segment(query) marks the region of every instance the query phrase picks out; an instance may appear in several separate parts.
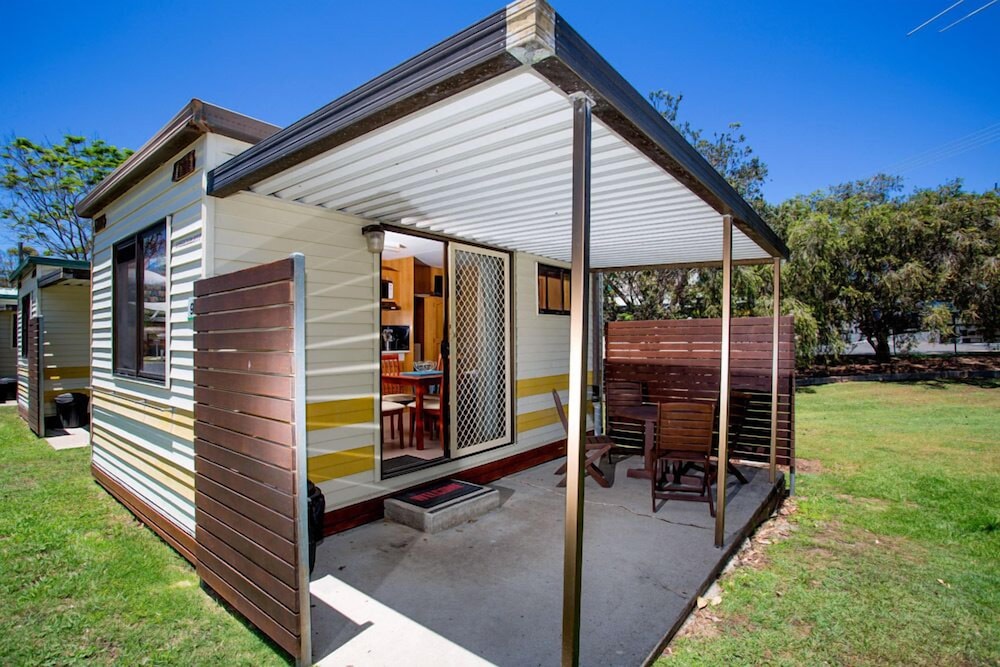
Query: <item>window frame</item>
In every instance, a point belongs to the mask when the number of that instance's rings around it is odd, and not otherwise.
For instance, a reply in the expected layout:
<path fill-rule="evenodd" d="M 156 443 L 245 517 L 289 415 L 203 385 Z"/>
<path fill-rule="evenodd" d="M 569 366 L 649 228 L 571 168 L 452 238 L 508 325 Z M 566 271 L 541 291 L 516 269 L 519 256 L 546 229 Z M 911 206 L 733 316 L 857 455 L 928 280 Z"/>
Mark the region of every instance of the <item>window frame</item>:
<path fill-rule="evenodd" d="M 111 279 L 112 285 L 112 325 L 111 329 L 112 359 L 112 373 L 117 377 L 144 381 L 167 387 L 167 379 L 169 375 L 169 306 L 164 324 L 164 371 L 162 375 L 142 371 L 143 342 L 145 330 L 144 321 L 145 302 L 143 298 L 145 265 L 142 249 L 141 239 L 151 231 L 162 226 L 164 238 L 165 276 L 166 283 L 165 292 L 166 303 L 169 304 L 169 215 L 128 236 L 121 238 L 112 245 Z M 131 246 L 134 250 L 136 295 L 136 325 L 134 335 L 135 354 L 134 369 L 121 368 L 118 338 L 118 303 L 119 299 L 117 271 L 119 263 L 118 259 L 120 250 Z"/>
<path fill-rule="evenodd" d="M 20 297 L 18 316 L 19 320 L 18 332 L 19 338 L 18 355 L 20 359 L 27 359 L 27 348 L 28 328 L 33 300 L 33 296 L 31 290 Z"/>
<path fill-rule="evenodd" d="M 568 268 L 536 262 L 536 299 L 537 311 L 539 315 L 553 315 L 566 316 L 570 315 L 570 278 L 571 270 Z M 540 282 L 543 277 L 559 279 L 562 286 L 562 298 L 563 308 L 548 308 L 548 289 L 543 291 Z M 545 307 L 542 306 L 543 297 L 545 301 Z"/>

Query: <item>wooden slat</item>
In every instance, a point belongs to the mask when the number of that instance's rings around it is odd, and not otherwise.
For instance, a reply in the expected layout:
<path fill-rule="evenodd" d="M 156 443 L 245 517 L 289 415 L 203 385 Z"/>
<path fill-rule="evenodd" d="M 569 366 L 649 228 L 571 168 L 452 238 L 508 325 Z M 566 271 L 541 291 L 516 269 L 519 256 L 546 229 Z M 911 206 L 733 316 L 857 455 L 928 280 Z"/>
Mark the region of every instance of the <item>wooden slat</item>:
<path fill-rule="evenodd" d="M 196 369 L 195 376 L 195 384 L 225 391 L 240 392 L 287 400 L 291 396 L 292 384 L 292 378 L 285 376 L 235 373 L 226 371 L 213 371 Z"/>
<path fill-rule="evenodd" d="M 298 655 L 299 641 L 298 636 L 282 626 L 262 611 L 242 594 L 233 586 L 209 568 L 199 567 L 198 572 L 199 577 L 218 594 L 237 610 L 264 632 L 280 646 L 293 655 Z"/>
<path fill-rule="evenodd" d="M 221 466 L 202 457 L 196 456 L 195 460 L 196 474 L 208 477 L 217 483 L 264 504 L 278 512 L 289 516 L 293 516 L 294 506 L 293 497 L 270 486 L 253 480 Z"/>
<path fill-rule="evenodd" d="M 220 409 L 232 411 L 278 421 L 291 422 L 294 416 L 294 404 L 289 400 L 231 392 L 196 386 L 194 394 L 195 402 Z"/>
<path fill-rule="evenodd" d="M 280 444 L 291 446 L 294 441 L 294 429 L 291 423 L 258 417 L 248 414 L 230 411 L 199 403 L 196 407 L 196 417 L 198 421 Z"/>
<path fill-rule="evenodd" d="M 197 281 L 194 290 L 195 297 L 199 297 L 220 292 L 230 291 L 273 282 L 293 280 L 294 266 L 292 259 L 288 258 L 267 264 L 257 266 L 239 271 Z"/>
<path fill-rule="evenodd" d="M 269 571 L 282 582 L 293 589 L 298 587 L 294 564 L 281 559 L 251 540 L 235 531 L 205 512 L 199 512 L 196 508 L 196 537 L 199 545 L 204 542 L 201 536 L 206 533 L 210 534 L 242 554 L 250 560 Z"/>
<path fill-rule="evenodd" d="M 290 541 L 295 539 L 295 524 L 291 518 L 274 511 L 255 501 L 239 494 L 218 484 L 207 478 L 202 478 L 199 482 L 199 497 L 206 496 L 250 518 L 280 536 Z"/>
<path fill-rule="evenodd" d="M 204 494 L 199 494 L 196 509 L 211 516 L 252 541 L 285 562 L 294 563 L 296 559 L 296 547 L 293 543 L 280 537 L 244 515 L 232 510 Z"/>
<path fill-rule="evenodd" d="M 253 329 L 287 328 L 292 326 L 294 313 L 292 304 L 263 308 L 223 313 L 205 313 L 195 319 L 195 332 L 226 331 Z"/>
<path fill-rule="evenodd" d="M 291 469 L 294 464 L 294 450 L 290 447 L 261 440 L 201 422 L 195 422 L 194 431 L 196 437 L 227 448 L 233 451 L 253 456 L 260 460 L 274 465 Z"/>
<path fill-rule="evenodd" d="M 194 367 L 212 370 L 226 370 L 251 373 L 292 375 L 293 357 L 290 352 L 276 352 L 266 351 L 262 352 L 230 351 L 196 351 L 194 357 Z"/>
<path fill-rule="evenodd" d="M 194 303 L 194 311 L 196 315 L 257 308 L 291 303 L 293 295 L 291 283 L 283 282 L 253 287 L 238 291 L 213 294 L 197 297 Z"/>
<path fill-rule="evenodd" d="M 240 352 L 259 351 L 267 352 L 272 351 L 290 352 L 292 349 L 293 333 L 291 329 L 276 329 L 256 332 L 248 332 L 244 331 L 230 332 L 196 333 L 194 337 L 196 351 L 236 351 Z"/>
<path fill-rule="evenodd" d="M 198 537 L 202 549 L 209 551 L 230 564 L 239 571 L 262 583 L 267 591 L 277 600 L 290 609 L 294 611 L 298 610 L 298 597 L 296 589 L 287 585 L 283 582 L 270 571 L 254 562 L 209 532 L 203 531 Z"/>
<path fill-rule="evenodd" d="M 294 474 L 291 470 L 279 468 L 262 462 L 257 459 L 224 448 L 196 438 L 195 445 L 196 455 L 223 467 L 241 474 L 248 478 L 266 485 L 290 495 L 294 492 Z"/>

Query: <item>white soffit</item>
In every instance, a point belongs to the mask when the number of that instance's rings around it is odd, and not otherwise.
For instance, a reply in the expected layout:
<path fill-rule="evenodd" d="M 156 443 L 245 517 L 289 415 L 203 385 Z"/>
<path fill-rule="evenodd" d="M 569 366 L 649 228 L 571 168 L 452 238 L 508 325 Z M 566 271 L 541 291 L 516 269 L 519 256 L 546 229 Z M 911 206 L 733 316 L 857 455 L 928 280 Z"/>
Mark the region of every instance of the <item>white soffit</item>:
<path fill-rule="evenodd" d="M 570 256 L 572 110 L 569 98 L 527 67 L 496 78 L 365 135 L 255 184 L 254 192 L 346 212 L 382 222 L 400 224 L 569 262 Z M 594 268 L 715 262 L 722 258 L 722 219 L 719 213 L 595 117 L 592 130 L 591 263 Z M 734 260 L 766 259 L 771 256 L 738 229 L 733 229 Z"/>

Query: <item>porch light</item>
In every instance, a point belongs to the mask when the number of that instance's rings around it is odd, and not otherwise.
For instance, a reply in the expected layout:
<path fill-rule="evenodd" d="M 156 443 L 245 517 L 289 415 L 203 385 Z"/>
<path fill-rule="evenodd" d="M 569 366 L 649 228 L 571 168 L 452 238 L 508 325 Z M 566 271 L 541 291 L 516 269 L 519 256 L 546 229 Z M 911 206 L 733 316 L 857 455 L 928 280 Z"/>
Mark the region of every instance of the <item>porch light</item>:
<path fill-rule="evenodd" d="M 365 238 L 368 251 L 373 254 L 381 254 L 384 248 L 385 234 L 382 225 L 369 225 L 362 228 L 362 232 Z"/>

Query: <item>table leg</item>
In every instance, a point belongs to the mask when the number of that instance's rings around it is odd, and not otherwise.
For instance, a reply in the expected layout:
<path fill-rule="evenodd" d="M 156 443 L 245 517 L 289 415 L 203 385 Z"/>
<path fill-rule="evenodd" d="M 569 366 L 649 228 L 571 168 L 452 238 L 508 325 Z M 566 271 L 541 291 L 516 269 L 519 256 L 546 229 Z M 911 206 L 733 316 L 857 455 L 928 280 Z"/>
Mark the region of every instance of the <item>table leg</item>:
<path fill-rule="evenodd" d="M 423 404 L 424 388 L 422 384 L 417 384 L 415 388 L 415 394 L 416 398 L 415 405 L 415 425 L 417 445 L 417 450 L 424 450 L 423 411 Z"/>
<path fill-rule="evenodd" d="M 627 477 L 632 478 L 647 479 L 651 479 L 653 476 L 652 456 L 654 436 L 654 420 L 644 420 L 644 464 L 642 468 L 630 468 L 627 472 Z"/>

